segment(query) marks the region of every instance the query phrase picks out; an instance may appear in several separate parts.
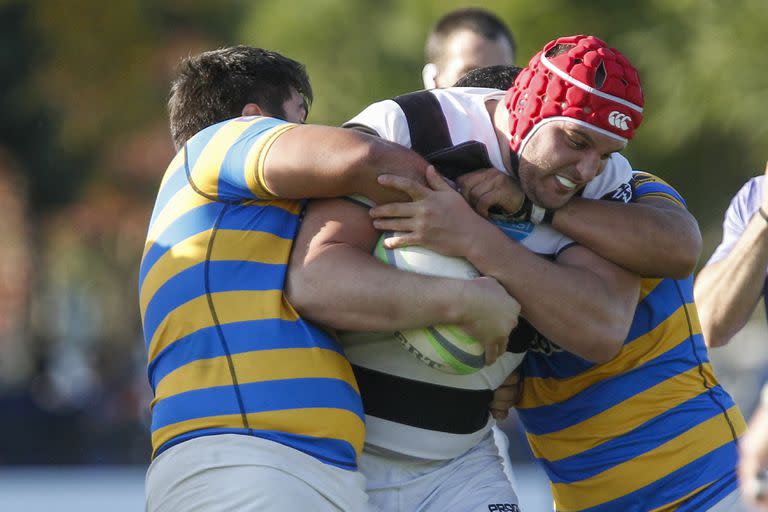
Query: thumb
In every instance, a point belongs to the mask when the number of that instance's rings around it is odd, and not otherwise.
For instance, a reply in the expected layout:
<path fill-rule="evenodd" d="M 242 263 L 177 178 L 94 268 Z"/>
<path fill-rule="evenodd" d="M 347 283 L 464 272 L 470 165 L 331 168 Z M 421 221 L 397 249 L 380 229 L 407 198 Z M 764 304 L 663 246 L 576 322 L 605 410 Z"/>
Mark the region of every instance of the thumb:
<path fill-rule="evenodd" d="M 436 191 L 447 190 L 453 190 L 453 189 L 446 179 L 438 172 L 434 166 L 430 165 L 426 171 L 426 177 L 427 183 L 432 189 Z"/>

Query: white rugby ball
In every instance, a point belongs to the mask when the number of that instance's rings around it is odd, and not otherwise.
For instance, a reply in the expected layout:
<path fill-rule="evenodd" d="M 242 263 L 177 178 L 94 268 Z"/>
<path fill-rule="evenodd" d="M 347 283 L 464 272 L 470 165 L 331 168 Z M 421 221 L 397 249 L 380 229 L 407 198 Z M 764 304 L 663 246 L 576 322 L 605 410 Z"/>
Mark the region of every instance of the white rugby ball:
<path fill-rule="evenodd" d="M 476 372 L 483 368 L 485 364 L 483 345 L 460 328 L 452 325 L 438 325 L 424 328 L 398 331 L 395 334 L 407 350 L 425 364 L 443 372 L 454 374 L 468 374 Z M 479 276 L 478 272 L 466 259 L 446 256 L 420 246 L 412 246 L 396 249 L 386 249 L 383 240 L 400 233 L 385 232 L 380 238 L 373 253 L 379 260 L 406 271 L 435 276 L 463 279 L 472 279 Z"/>

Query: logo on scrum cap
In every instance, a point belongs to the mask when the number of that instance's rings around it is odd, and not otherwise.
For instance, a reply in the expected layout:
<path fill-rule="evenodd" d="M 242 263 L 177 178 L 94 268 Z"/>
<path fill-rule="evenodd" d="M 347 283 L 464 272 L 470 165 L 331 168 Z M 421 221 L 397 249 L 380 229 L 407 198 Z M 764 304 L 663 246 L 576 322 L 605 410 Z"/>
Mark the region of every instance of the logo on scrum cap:
<path fill-rule="evenodd" d="M 615 110 L 609 113 L 608 119 L 608 123 L 612 126 L 619 129 L 627 131 L 631 122 L 631 117 L 623 113 Z"/>

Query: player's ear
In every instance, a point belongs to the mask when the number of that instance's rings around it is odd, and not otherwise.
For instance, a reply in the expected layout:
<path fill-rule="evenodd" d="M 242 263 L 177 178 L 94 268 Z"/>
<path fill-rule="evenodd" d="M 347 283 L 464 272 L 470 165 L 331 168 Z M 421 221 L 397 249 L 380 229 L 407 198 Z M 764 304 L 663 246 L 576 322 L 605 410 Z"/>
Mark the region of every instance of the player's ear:
<path fill-rule="evenodd" d="M 428 63 L 423 66 L 422 72 L 422 76 L 425 89 L 432 89 L 436 88 L 436 84 L 437 66 L 433 63 Z"/>
<path fill-rule="evenodd" d="M 244 116 L 260 116 L 264 115 L 263 111 L 257 104 L 253 103 L 247 103 L 243 108 L 241 115 Z"/>

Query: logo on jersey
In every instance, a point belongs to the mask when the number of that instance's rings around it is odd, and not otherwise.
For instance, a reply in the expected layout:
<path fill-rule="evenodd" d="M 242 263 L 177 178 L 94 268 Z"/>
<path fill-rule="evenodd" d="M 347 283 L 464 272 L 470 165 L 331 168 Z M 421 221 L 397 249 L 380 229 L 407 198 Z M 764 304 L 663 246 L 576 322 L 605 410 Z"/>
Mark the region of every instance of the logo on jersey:
<path fill-rule="evenodd" d="M 551 355 L 554 353 L 563 351 L 563 349 L 558 345 L 542 335 L 540 333 L 536 332 L 531 341 L 528 347 L 528 350 L 534 352 L 546 355 Z"/>
<path fill-rule="evenodd" d="M 500 504 L 489 504 L 488 507 L 489 512 L 520 512 L 520 508 L 517 504 L 509 503 L 504 503 Z"/>
<path fill-rule="evenodd" d="M 521 222 L 517 223 L 499 220 L 492 221 L 510 238 L 517 241 L 521 241 L 529 236 L 535 227 L 533 223 L 529 222 Z"/>
<path fill-rule="evenodd" d="M 603 200 L 617 201 L 620 202 L 627 203 L 631 201 L 633 196 L 633 190 L 632 186 L 628 183 L 623 183 L 616 189 L 607 193 L 600 198 Z"/>
<path fill-rule="evenodd" d="M 629 124 L 631 120 L 630 116 L 617 111 L 611 111 L 608 117 L 608 123 L 614 127 L 625 131 L 629 129 Z"/>

